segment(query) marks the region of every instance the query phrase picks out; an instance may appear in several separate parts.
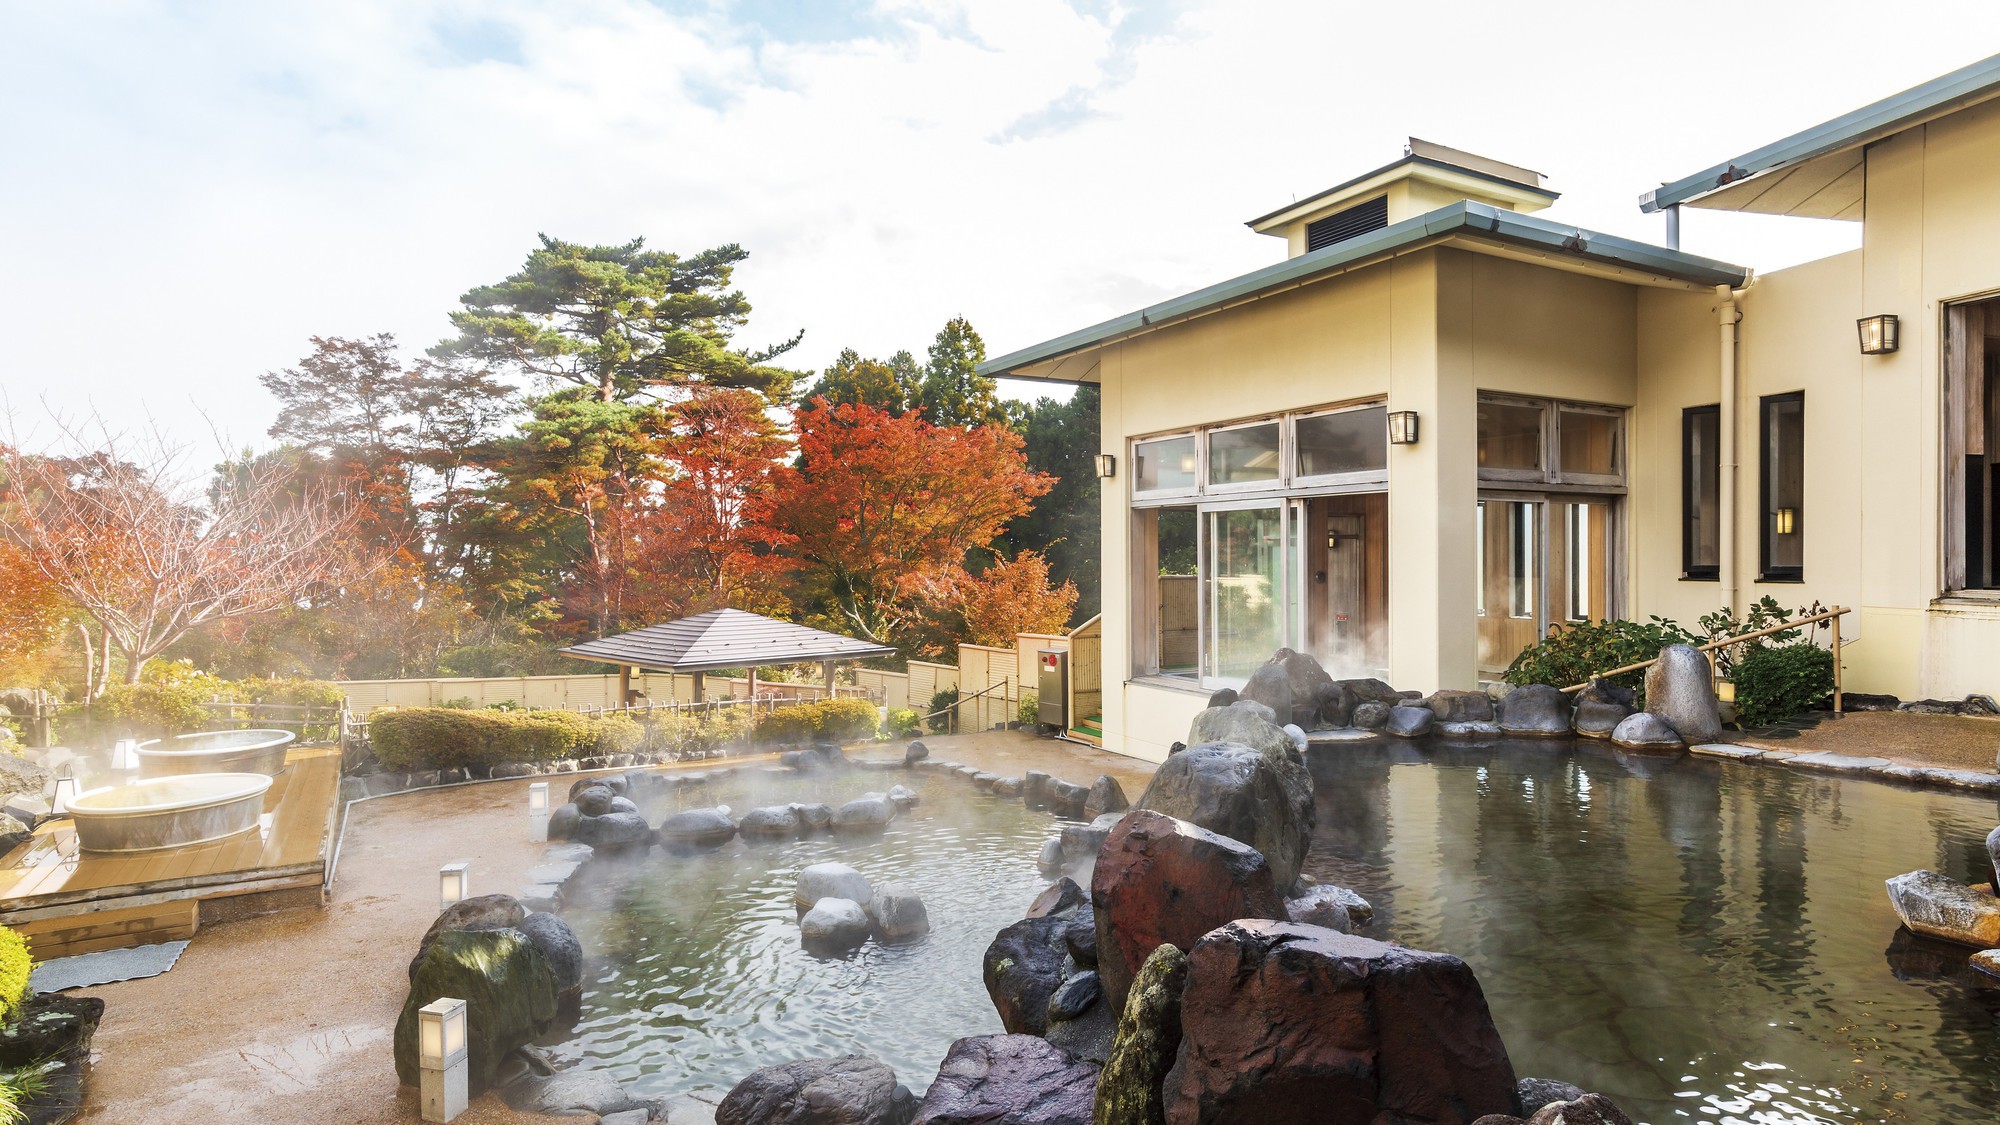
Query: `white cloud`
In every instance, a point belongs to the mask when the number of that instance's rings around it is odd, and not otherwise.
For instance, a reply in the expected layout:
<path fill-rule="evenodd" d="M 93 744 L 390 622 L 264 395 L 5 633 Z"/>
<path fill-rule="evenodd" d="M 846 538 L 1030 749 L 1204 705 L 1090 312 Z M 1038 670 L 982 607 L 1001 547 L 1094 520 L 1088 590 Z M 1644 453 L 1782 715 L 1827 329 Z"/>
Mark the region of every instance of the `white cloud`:
<path fill-rule="evenodd" d="M 376 0 L 338 5 L 13 5 L 0 55 L 0 209 L 14 228 L 0 263 L 0 297 L 23 330 L 0 365 L 0 387 L 16 411 L 42 397 L 188 430 L 204 410 L 240 441 L 259 440 L 273 410 L 254 376 L 302 355 L 308 335 L 393 331 L 414 348 L 440 339 L 458 293 L 517 267 L 537 233 L 690 250 L 735 240 L 753 255 L 738 277 L 758 310 L 745 343 L 808 332 L 796 361 L 817 367 L 846 345 L 874 354 L 923 346 L 945 318 L 963 312 L 1002 352 L 1276 260 L 1283 248 L 1240 227 L 1241 220 L 1393 158 L 1409 133 L 1539 168 L 1565 196 L 1550 215 L 1614 233 L 1658 239 L 1660 222 L 1635 208 L 1641 190 L 1963 64 L 2000 26 L 1988 5 L 1942 4 L 1922 22 L 1955 35 L 1857 36 L 1876 10 L 1855 5 L 1737 5 L 1728 23 L 1668 9 L 1561 3 L 1532 13 L 1470 5 L 999 3 L 512 3 Z M 1686 221 L 1687 248 L 1766 269 L 1851 244 L 1852 227 L 1698 214 Z"/>

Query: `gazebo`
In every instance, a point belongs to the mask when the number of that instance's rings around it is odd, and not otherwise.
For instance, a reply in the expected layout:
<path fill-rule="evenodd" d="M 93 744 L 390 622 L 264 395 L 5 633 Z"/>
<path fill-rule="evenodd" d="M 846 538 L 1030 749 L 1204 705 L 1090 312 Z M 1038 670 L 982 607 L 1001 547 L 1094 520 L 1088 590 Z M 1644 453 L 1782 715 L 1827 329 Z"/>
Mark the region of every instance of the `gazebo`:
<path fill-rule="evenodd" d="M 630 702 L 630 679 L 634 668 L 692 674 L 694 702 L 704 701 L 704 672 L 742 667 L 748 670 L 750 697 L 755 697 L 757 667 L 815 662 L 822 663 L 829 698 L 834 693 L 834 670 L 837 663 L 894 654 L 894 648 L 726 607 L 561 649 L 564 656 L 619 665 L 619 703 Z"/>

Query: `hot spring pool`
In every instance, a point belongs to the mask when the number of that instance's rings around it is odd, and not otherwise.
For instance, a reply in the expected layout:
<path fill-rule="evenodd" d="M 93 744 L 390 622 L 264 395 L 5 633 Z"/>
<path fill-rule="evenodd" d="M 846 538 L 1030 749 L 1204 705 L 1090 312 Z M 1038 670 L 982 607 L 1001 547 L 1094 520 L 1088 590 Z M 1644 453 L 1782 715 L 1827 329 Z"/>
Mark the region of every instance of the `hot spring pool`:
<path fill-rule="evenodd" d="M 1461 956 L 1475 968 L 1518 1073 L 1558 1078 L 1609 1094 L 1637 1120 L 1743 1122 L 1988 1121 L 2000 1099 L 2000 991 L 1975 982 L 1958 948 L 1900 936 L 1881 881 L 1920 866 L 1978 882 L 1985 834 L 2000 818 L 1996 800 L 1766 767 L 1623 755 L 1593 744 L 1503 742 L 1481 746 L 1354 744 L 1312 754 L 1319 821 L 1308 872 L 1359 889 L 1377 908 L 1371 935 Z M 713 853 L 591 870 L 566 915 L 592 954 L 580 1026 L 558 1053 L 603 1068 L 647 1094 L 721 1093 L 757 1066 L 815 1054 L 873 1052 L 921 1092 L 953 1038 L 1002 1030 L 979 979 L 983 948 L 1046 884 L 1033 859 L 1058 822 L 933 771 L 756 781 L 741 776 L 677 798 L 688 806 L 842 799 L 901 780 L 924 798 L 881 837 L 733 843 Z M 907 947 L 866 946 L 850 960 L 818 960 L 801 951 L 790 893 L 798 867 L 829 859 L 913 885 L 927 902 L 934 933 Z"/>

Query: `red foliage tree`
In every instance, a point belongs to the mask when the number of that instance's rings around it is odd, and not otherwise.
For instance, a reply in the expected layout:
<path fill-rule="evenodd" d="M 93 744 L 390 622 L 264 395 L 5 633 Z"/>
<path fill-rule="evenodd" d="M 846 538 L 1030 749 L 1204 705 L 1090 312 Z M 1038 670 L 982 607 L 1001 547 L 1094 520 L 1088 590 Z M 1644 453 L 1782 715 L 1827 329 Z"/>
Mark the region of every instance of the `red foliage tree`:
<path fill-rule="evenodd" d="M 1073 581 L 1051 586 L 1049 560 L 1038 552 L 1024 551 L 1012 559 L 996 563 L 961 586 L 956 602 L 970 643 L 1010 648 L 1019 633 L 1058 634 L 1066 628 L 1079 596 Z"/>
<path fill-rule="evenodd" d="M 762 536 L 774 553 L 791 563 L 807 593 L 831 607 L 844 626 L 877 643 L 896 644 L 927 606 L 962 583 L 967 553 L 985 548 L 1052 485 L 1051 478 L 1028 470 L 1019 435 L 997 425 L 966 428 L 931 426 L 916 412 L 896 415 L 857 404 L 830 405 L 820 398 L 794 416 L 800 464 L 779 469 L 773 490 L 759 510 Z"/>

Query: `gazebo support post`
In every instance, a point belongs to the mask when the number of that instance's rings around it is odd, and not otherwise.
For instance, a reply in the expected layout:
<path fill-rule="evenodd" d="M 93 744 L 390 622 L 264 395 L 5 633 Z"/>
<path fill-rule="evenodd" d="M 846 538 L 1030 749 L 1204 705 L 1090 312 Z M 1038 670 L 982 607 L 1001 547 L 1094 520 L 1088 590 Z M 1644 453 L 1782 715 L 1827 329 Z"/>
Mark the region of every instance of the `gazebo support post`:
<path fill-rule="evenodd" d="M 618 704 L 619 709 L 629 708 L 631 701 L 631 682 L 632 666 L 620 664 L 619 669 Z"/>
<path fill-rule="evenodd" d="M 757 721 L 757 668 L 754 664 L 747 669 L 747 692 L 749 708 L 749 728 L 750 736 L 753 746 Z"/>
<path fill-rule="evenodd" d="M 827 698 L 832 699 L 836 693 L 836 676 L 835 661 L 822 661 L 825 687 Z"/>
<path fill-rule="evenodd" d="M 704 673 L 698 670 L 691 673 L 693 703 L 698 704 L 704 702 L 705 690 Z"/>

